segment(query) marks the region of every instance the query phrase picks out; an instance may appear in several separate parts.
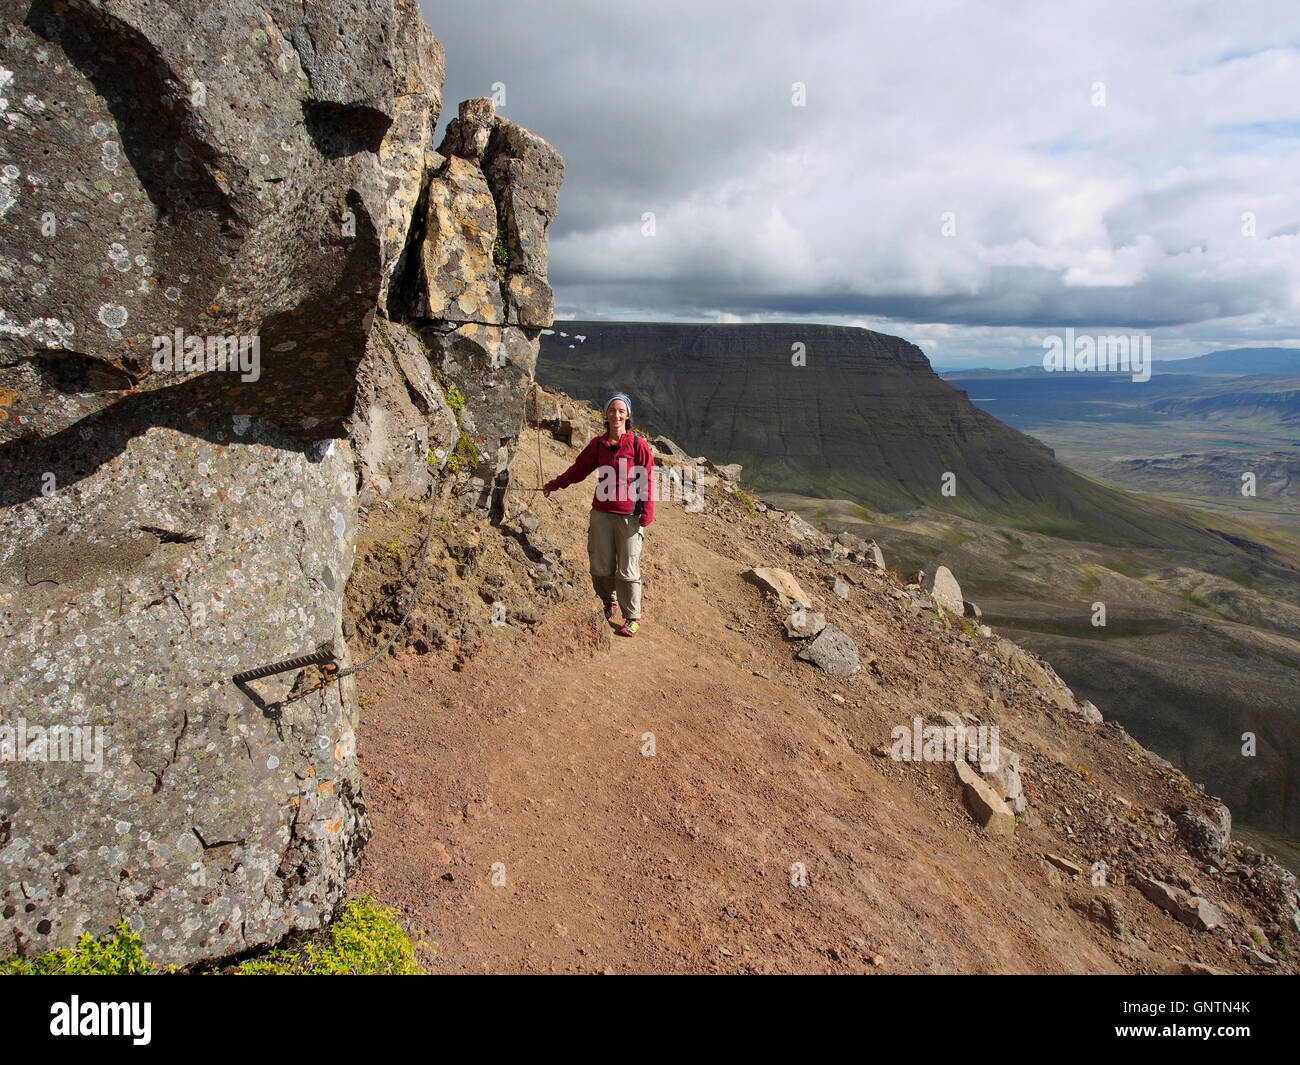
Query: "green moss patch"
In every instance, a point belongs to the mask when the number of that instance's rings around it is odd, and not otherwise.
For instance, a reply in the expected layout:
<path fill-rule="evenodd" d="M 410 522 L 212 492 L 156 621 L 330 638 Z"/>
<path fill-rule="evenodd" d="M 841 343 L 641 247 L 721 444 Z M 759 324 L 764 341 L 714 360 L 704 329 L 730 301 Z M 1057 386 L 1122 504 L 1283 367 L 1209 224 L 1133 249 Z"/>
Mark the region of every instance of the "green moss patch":
<path fill-rule="evenodd" d="M 82 934 L 75 948 L 55 950 L 29 959 L 14 957 L 0 963 L 0 975 L 143 975 L 153 970 L 143 953 L 140 939 L 122 919 L 116 927 L 114 934 L 95 940 L 88 934 Z"/>
<path fill-rule="evenodd" d="M 338 919 L 317 938 L 309 939 L 299 947 L 274 949 L 258 957 L 243 961 L 231 971 L 234 975 L 422 975 L 423 971 L 416 962 L 413 943 L 396 919 L 396 910 L 379 905 L 373 897 L 349 901 Z"/>

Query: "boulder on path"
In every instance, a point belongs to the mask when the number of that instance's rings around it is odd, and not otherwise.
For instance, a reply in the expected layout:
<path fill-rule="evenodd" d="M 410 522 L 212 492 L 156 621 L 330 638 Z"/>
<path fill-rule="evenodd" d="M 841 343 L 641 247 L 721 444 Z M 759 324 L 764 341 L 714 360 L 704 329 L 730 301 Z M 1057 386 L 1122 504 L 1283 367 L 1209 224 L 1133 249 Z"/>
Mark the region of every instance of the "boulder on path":
<path fill-rule="evenodd" d="M 775 509 L 771 509 L 767 512 L 776 520 L 783 524 L 794 537 L 799 540 L 817 540 L 823 535 L 798 514 L 791 511 L 783 511 Z"/>
<path fill-rule="evenodd" d="M 796 610 L 784 619 L 784 624 L 787 634 L 795 638 L 810 638 L 820 633 L 827 625 L 824 613 L 809 613 L 804 610 Z"/>
<path fill-rule="evenodd" d="M 963 787 L 965 801 L 977 823 L 992 835 L 1013 836 L 1015 832 L 1015 815 L 992 786 L 981 777 L 978 772 L 963 759 L 958 759 L 953 763 L 958 778 Z"/>
<path fill-rule="evenodd" d="M 947 567 L 941 565 L 935 570 L 931 595 L 937 604 L 959 617 L 964 615 L 964 602 L 961 589 L 956 579 Z"/>
<path fill-rule="evenodd" d="M 1020 772 L 1020 758 L 1017 753 L 999 742 L 990 753 L 996 755 L 981 765 L 981 770 L 985 772 L 985 780 L 1016 814 L 1022 814 L 1027 804 Z"/>
<path fill-rule="evenodd" d="M 1059 709 L 1068 713 L 1077 713 L 1079 709 L 1070 691 L 1047 664 L 1009 639 L 999 638 L 994 649 L 999 657 L 1047 697 Z"/>
<path fill-rule="evenodd" d="M 1256 862 L 1254 874 L 1250 880 L 1251 888 L 1263 899 L 1276 922 L 1294 934 L 1300 934 L 1300 889 L 1295 876 L 1269 856 L 1261 855 Z"/>
<path fill-rule="evenodd" d="M 1196 930 L 1207 931 L 1225 924 L 1223 915 L 1215 905 L 1201 897 L 1191 895 L 1186 891 L 1137 872 L 1135 882 L 1140 892 L 1158 907 L 1169 913 L 1182 923 Z"/>
<path fill-rule="evenodd" d="M 1076 877 L 1082 874 L 1083 870 L 1080 865 L 1065 858 L 1049 852 L 1044 855 L 1047 861 L 1062 871 L 1067 872 L 1071 877 Z"/>
<path fill-rule="evenodd" d="M 581 450 L 601 429 L 600 424 L 588 407 L 562 393 L 557 394 L 544 389 L 534 381 L 529 390 L 526 408 L 526 419 L 528 424 L 550 433 L 552 437 L 571 447 Z"/>
<path fill-rule="evenodd" d="M 812 605 L 812 600 L 788 571 L 778 568 L 764 567 L 747 570 L 742 575 L 744 580 L 755 585 L 766 592 L 770 592 L 776 595 L 785 609 L 792 609 L 795 603 L 803 604 L 806 609 Z"/>
<path fill-rule="evenodd" d="M 812 663 L 832 676 L 851 676 L 861 669 L 858 646 L 847 634 L 833 625 L 828 624 L 812 642 L 797 654 L 798 658 Z"/>
<path fill-rule="evenodd" d="M 1206 861 L 1219 861 L 1226 854 L 1231 838 L 1231 814 L 1227 806 L 1219 802 L 1208 812 L 1185 806 L 1175 814 L 1173 819 L 1178 828 L 1179 834 L 1194 855 Z"/>

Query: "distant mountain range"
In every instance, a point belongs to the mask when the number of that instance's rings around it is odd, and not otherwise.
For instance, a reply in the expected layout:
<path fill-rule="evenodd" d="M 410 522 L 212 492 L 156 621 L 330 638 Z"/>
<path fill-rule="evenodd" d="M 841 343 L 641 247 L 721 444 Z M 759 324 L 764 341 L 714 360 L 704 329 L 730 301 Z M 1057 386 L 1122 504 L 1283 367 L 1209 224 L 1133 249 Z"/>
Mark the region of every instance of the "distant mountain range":
<path fill-rule="evenodd" d="M 1246 348 L 1221 350 L 1193 358 L 1174 360 L 1155 360 L 1153 373 L 1221 374 L 1242 375 L 1267 374 L 1300 374 L 1300 348 Z"/>

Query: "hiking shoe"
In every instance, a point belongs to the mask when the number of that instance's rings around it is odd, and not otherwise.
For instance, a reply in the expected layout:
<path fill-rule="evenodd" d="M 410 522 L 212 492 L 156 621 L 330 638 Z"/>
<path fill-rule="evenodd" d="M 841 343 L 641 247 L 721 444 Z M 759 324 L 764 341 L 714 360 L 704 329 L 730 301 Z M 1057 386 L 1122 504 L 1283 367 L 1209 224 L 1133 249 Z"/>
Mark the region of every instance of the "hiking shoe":
<path fill-rule="evenodd" d="M 630 637 L 636 634 L 639 629 L 639 621 L 634 619 L 626 622 L 618 631 L 618 635 Z"/>
<path fill-rule="evenodd" d="M 613 620 L 617 614 L 619 609 L 617 603 L 606 603 L 604 612 L 606 620 Z"/>

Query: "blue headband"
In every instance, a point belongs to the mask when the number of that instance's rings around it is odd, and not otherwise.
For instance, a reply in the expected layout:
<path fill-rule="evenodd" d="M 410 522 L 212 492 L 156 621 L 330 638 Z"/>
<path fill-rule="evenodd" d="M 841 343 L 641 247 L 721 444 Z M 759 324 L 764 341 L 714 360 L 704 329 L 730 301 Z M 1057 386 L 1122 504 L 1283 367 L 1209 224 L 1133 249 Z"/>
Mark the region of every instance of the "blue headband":
<path fill-rule="evenodd" d="M 607 401 L 602 411 L 607 414 L 609 408 L 612 403 L 617 400 L 623 401 L 627 409 L 629 423 L 632 417 L 632 405 L 627 395 L 623 393 L 619 392 L 613 394 Z"/>

